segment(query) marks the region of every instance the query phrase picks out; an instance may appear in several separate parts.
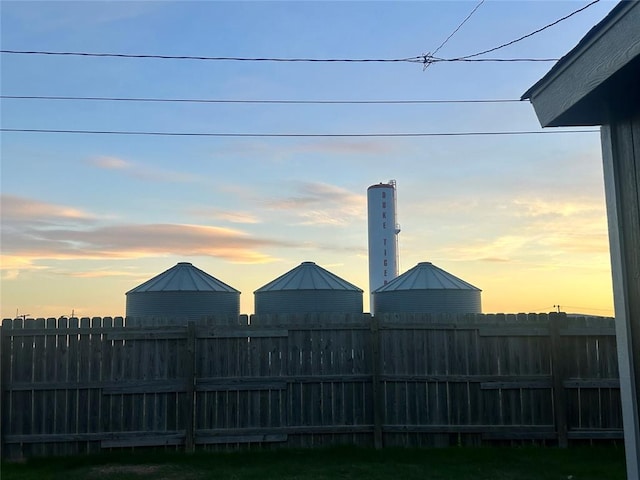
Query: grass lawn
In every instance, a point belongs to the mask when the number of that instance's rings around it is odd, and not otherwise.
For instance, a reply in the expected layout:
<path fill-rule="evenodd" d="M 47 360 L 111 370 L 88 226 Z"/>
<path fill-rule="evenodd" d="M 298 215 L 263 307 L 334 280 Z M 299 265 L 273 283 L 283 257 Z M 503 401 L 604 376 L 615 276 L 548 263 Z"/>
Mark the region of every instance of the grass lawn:
<path fill-rule="evenodd" d="M 19 479 L 23 480 L 130 479 L 185 480 L 214 479 L 245 480 L 289 479 L 294 480 L 354 479 L 435 480 L 445 479 L 462 480 L 543 480 L 625 480 L 624 451 L 622 447 L 577 447 L 566 449 L 534 447 L 412 449 L 389 449 L 379 450 L 341 447 L 328 449 L 263 451 L 224 453 L 197 452 L 191 455 L 169 452 L 126 453 L 33 459 L 23 463 L 3 463 L 1 467 L 1 480 Z"/>

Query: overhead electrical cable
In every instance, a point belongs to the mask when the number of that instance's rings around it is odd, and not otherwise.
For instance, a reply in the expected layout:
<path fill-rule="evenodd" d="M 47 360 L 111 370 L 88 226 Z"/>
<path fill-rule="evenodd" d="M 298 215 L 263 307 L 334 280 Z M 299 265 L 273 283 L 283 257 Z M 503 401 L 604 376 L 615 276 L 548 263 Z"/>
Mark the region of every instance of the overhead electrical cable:
<path fill-rule="evenodd" d="M 560 58 L 465 58 L 452 58 L 448 59 L 444 58 L 435 58 L 423 57 L 423 63 L 427 63 L 454 62 L 464 62 L 473 63 L 488 62 L 486 63 L 494 62 L 498 63 L 519 62 L 557 62 Z"/>
<path fill-rule="evenodd" d="M 531 312 L 533 313 L 542 311 L 545 312 L 549 312 L 553 311 L 555 306 L 546 306 L 548 307 L 544 307 L 532 309 L 524 309 L 521 311 L 526 312 Z"/>
<path fill-rule="evenodd" d="M 519 42 L 545 30 L 587 9 L 600 1 L 601 0 L 593 0 L 592 2 L 552 22 L 532 32 L 513 40 L 498 46 L 479 52 L 470 55 L 449 59 L 447 61 L 463 61 L 501 49 Z"/>
<path fill-rule="evenodd" d="M 607 312 L 611 312 L 613 310 L 610 308 L 597 308 L 578 306 L 573 306 L 561 305 L 565 308 L 568 308 L 584 310 L 597 311 Z"/>
<path fill-rule="evenodd" d="M 130 97 L 109 97 L 87 96 L 51 96 L 29 95 L 0 95 L 0 99 L 37 100 L 68 101 L 98 101 L 121 102 L 148 102 L 171 103 L 188 103 L 239 104 L 462 104 L 469 103 L 473 104 L 496 103 L 525 103 L 519 99 L 454 99 L 416 100 L 289 100 L 275 99 L 271 100 L 249 99 L 209 99 Z"/>
<path fill-rule="evenodd" d="M 0 131 L 5 132 L 34 133 L 77 134 L 116 135 L 145 136 L 172 136 L 195 137 L 266 137 L 270 138 L 323 137 L 345 138 L 366 137 L 438 137 L 483 136 L 529 135 L 546 134 L 556 134 L 599 133 L 598 129 L 566 130 L 518 131 L 509 131 L 443 132 L 409 133 L 349 133 L 341 134 L 329 133 L 325 134 L 319 133 L 253 133 L 211 132 L 177 132 L 143 131 L 94 130 L 46 129 L 3 128 Z"/>
<path fill-rule="evenodd" d="M 592 2 L 532 32 L 511 41 L 483 51 L 472 54 L 454 58 L 438 58 L 431 54 L 400 58 L 294 58 L 260 57 L 214 56 L 161 55 L 157 54 L 135 54 L 92 52 L 29 50 L 1 49 L 0 53 L 5 54 L 65 56 L 100 57 L 143 59 L 196 60 L 205 61 L 234 61 L 257 62 L 287 62 L 372 63 L 420 63 L 426 66 L 434 63 L 445 62 L 551 62 L 559 60 L 554 58 L 488 58 L 480 59 L 474 58 L 512 45 L 543 31 L 585 10 L 601 0 L 593 0 Z M 482 0 L 453 33 L 437 48 L 436 53 L 456 33 L 484 1 Z"/>
<path fill-rule="evenodd" d="M 196 60 L 205 61 L 234 61 L 257 62 L 327 62 L 339 63 L 341 62 L 352 63 L 398 63 L 407 62 L 422 63 L 422 56 L 401 58 L 297 58 L 259 57 L 214 56 L 161 55 L 155 54 L 134 54 L 112 53 L 81 52 L 63 51 L 50 51 L 34 50 L 30 51 L 20 50 L 6 50 L 2 49 L 0 53 L 9 54 L 34 55 L 71 56 L 98 57 L 107 57 L 141 59 Z"/>
<path fill-rule="evenodd" d="M 434 56 L 475 12 L 485 0 L 481 1 L 445 41 L 431 54 L 400 58 L 294 58 L 260 57 L 214 56 L 161 55 L 157 54 L 135 54 L 92 52 L 29 50 L 1 49 L 0 53 L 7 54 L 69 56 L 126 58 L 139 59 L 155 59 L 221 61 L 270 62 L 306 62 L 355 63 L 420 63 L 426 66 L 434 63 L 445 62 L 556 62 L 558 58 L 487 58 L 479 59 L 475 57 L 496 51 L 519 42 L 558 24 L 596 4 L 601 0 L 594 0 L 588 4 L 534 31 L 508 42 L 486 50 L 468 55 L 452 58 L 439 58 Z"/>
<path fill-rule="evenodd" d="M 73 56 L 142 59 L 187 60 L 216 61 L 266 62 L 284 62 L 347 63 L 419 63 L 419 64 L 445 62 L 556 62 L 559 58 L 495 58 L 471 59 L 467 57 L 446 59 L 433 57 L 429 54 L 406 58 L 368 59 L 338 58 L 288 58 L 266 57 L 262 58 L 246 57 L 218 57 L 196 56 L 179 56 L 144 54 L 97 53 L 89 52 L 66 52 L 14 50 L 2 49 L 0 53 L 5 54 L 28 55 Z"/>
<path fill-rule="evenodd" d="M 484 2 L 486 0 L 481 0 L 475 7 L 468 15 L 441 44 L 429 55 L 434 56 L 441 48 L 445 46 L 448 41 L 452 38 L 480 7 Z"/>

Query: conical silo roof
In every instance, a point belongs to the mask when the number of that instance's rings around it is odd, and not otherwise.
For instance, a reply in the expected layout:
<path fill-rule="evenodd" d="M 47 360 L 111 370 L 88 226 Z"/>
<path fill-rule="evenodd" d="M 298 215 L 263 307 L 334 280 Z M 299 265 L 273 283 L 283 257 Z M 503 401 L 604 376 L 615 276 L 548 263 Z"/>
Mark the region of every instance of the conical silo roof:
<path fill-rule="evenodd" d="M 203 271 L 194 266 L 188 262 L 179 262 L 178 264 L 129 291 L 125 294 L 148 292 L 173 292 L 177 291 L 186 292 L 224 292 L 239 293 L 239 291 Z"/>
<path fill-rule="evenodd" d="M 375 290 L 376 293 L 381 292 L 387 292 L 405 290 L 470 290 L 481 291 L 480 289 L 461 279 L 445 271 L 429 262 L 421 262 L 411 269 L 392 280 L 387 284 Z"/>
<path fill-rule="evenodd" d="M 319 290 L 352 291 L 363 292 L 363 290 L 310 261 L 305 261 L 298 266 L 258 289 L 253 293 L 258 293 L 274 291 L 295 290 Z"/>
<path fill-rule="evenodd" d="M 481 290 L 428 262 L 422 262 L 373 292 L 373 309 L 376 315 L 381 313 L 481 313 Z"/>
<path fill-rule="evenodd" d="M 363 290 L 333 274 L 312 262 L 307 261 L 303 263 L 260 288 L 254 292 L 255 300 L 255 312 L 258 317 L 264 314 L 303 314 L 338 313 L 361 314 L 363 309 L 362 304 Z"/>

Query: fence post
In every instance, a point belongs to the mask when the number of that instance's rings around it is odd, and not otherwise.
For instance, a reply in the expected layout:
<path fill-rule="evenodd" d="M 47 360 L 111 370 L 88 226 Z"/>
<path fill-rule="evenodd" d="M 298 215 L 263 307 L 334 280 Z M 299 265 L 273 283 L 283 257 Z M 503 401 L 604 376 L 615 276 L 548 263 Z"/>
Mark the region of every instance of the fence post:
<path fill-rule="evenodd" d="M 374 426 L 374 445 L 376 449 L 381 449 L 383 446 L 382 421 L 382 391 L 380 387 L 381 358 L 380 353 L 380 343 L 379 324 L 378 317 L 372 316 L 370 324 L 371 338 L 372 377 L 372 402 Z"/>
<path fill-rule="evenodd" d="M 5 393 L 5 387 L 8 380 L 8 376 L 5 372 L 7 362 L 3 355 L 7 349 L 3 348 L 5 340 L 6 330 L 10 324 L 10 320 L 6 319 L 2 319 L 2 327 L 0 327 L 0 460 L 5 460 L 2 454 L 3 448 L 3 441 L 5 433 L 3 430 L 3 425 L 6 429 L 5 421 L 5 417 L 3 409 L 3 400 Z"/>
<path fill-rule="evenodd" d="M 567 401 L 564 383 L 566 373 L 565 356 L 563 346 L 561 342 L 560 331 L 561 324 L 566 325 L 566 313 L 550 313 L 549 318 L 551 354 L 552 394 L 553 398 L 555 426 L 559 448 L 568 448 L 567 404 L 566 406 Z"/>
<path fill-rule="evenodd" d="M 185 372 L 186 382 L 186 396 L 185 400 L 186 404 L 186 410 L 185 418 L 187 423 L 185 431 L 185 452 L 192 453 L 195 449 L 195 367 L 196 335 L 195 322 L 189 321 L 187 327 L 187 335 Z"/>

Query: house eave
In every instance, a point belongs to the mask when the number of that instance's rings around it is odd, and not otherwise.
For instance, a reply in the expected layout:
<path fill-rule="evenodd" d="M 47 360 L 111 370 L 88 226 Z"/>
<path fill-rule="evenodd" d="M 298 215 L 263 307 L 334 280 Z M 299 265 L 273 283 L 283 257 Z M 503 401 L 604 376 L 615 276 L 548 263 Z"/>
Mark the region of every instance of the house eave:
<path fill-rule="evenodd" d="M 623 97 L 638 90 L 638 87 L 628 89 L 626 84 L 621 85 L 616 79 L 616 73 L 625 70 L 623 78 L 630 79 L 629 71 L 640 72 L 640 1 L 622 1 L 603 20 L 589 31 L 576 47 L 555 64 L 553 68 L 540 80 L 523 94 L 522 100 L 530 99 L 542 126 L 569 126 L 600 125 L 605 123 L 608 112 L 607 105 L 624 103 Z"/>

